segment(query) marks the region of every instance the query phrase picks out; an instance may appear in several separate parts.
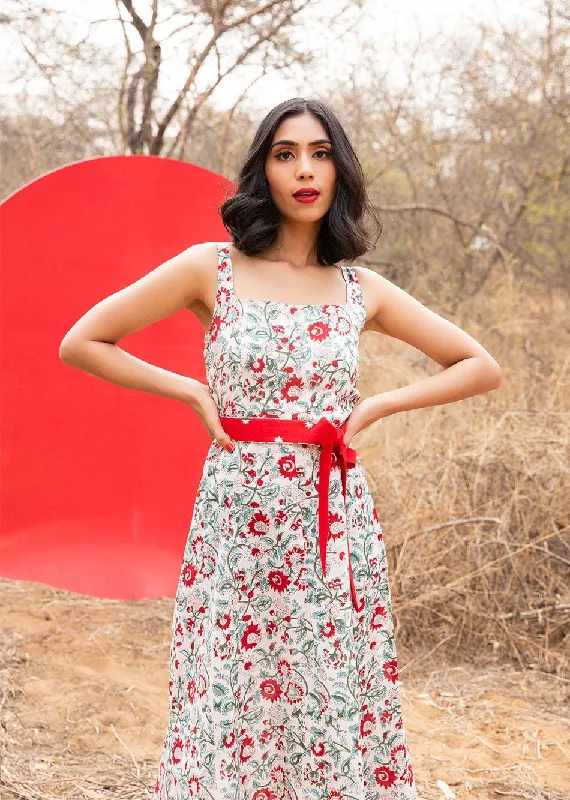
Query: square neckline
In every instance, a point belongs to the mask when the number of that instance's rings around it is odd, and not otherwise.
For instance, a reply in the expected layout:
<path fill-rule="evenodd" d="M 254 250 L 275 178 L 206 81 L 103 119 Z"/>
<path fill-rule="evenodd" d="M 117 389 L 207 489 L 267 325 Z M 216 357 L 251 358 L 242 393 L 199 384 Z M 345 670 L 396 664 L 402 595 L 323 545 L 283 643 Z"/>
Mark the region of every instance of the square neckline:
<path fill-rule="evenodd" d="M 229 269 L 231 292 L 234 300 L 242 305 L 259 303 L 276 305 L 288 308 L 323 308 L 325 305 L 332 308 L 343 309 L 351 307 L 351 289 L 345 267 L 341 265 L 340 267 L 345 284 L 346 296 L 346 300 L 344 304 L 327 303 L 287 303 L 264 298 L 258 299 L 244 299 L 240 298 L 235 294 L 233 264 L 229 247 L 230 242 L 225 243 L 218 243 L 218 255 L 221 256 L 220 251 L 221 247 L 225 247 L 227 251 L 227 258 L 229 265 Z"/>

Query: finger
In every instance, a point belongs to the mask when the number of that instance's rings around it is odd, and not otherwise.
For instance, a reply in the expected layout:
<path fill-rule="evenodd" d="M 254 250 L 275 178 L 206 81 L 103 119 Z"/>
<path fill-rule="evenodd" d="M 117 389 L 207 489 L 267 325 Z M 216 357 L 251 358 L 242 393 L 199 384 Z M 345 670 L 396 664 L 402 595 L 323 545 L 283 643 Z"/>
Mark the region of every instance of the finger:
<path fill-rule="evenodd" d="M 215 426 L 215 438 L 222 447 L 231 451 L 234 449 L 234 444 L 229 436 L 221 426 Z"/>

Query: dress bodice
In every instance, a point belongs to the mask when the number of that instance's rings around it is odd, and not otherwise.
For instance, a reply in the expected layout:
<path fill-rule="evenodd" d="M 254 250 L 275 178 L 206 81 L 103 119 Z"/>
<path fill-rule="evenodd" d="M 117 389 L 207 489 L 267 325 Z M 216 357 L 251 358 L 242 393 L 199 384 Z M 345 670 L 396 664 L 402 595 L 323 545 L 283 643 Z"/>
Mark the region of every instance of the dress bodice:
<path fill-rule="evenodd" d="M 235 296 L 232 265 L 229 248 L 226 243 L 218 243 L 218 275 L 216 301 L 212 322 L 204 338 L 204 355 L 207 379 L 221 416 L 238 417 L 276 417 L 286 419 L 314 420 L 325 417 L 338 426 L 348 417 L 360 395 L 357 386 L 359 376 L 359 338 L 367 315 L 359 282 L 353 267 L 340 266 L 346 283 L 347 295 L 346 304 L 288 304 L 270 300 L 241 300 Z"/>

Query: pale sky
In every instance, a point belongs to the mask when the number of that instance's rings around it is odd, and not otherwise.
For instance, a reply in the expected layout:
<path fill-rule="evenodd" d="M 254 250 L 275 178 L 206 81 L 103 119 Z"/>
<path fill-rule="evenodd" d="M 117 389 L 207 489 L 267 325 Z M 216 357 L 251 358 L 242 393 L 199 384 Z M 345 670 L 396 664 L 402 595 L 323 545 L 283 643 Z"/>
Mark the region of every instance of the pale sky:
<path fill-rule="evenodd" d="M 308 47 L 322 52 L 322 72 L 342 80 L 344 63 L 357 64 L 360 47 L 367 41 L 382 62 L 383 51 L 392 53 L 393 41 L 404 51 L 419 40 L 441 31 L 449 33 L 468 33 L 473 23 L 483 21 L 492 26 L 499 21 L 505 24 L 535 19 L 538 0 L 367 0 L 361 17 L 349 40 L 343 43 L 340 53 L 331 42 L 331 21 L 342 0 L 321 0 L 310 11 L 298 31 L 299 40 Z M 41 6 L 67 11 L 77 19 L 91 20 L 116 17 L 115 0 L 41 0 Z M 269 108 L 292 96 L 295 87 L 282 76 L 273 73 L 256 83 L 248 94 L 251 104 Z M 245 85 L 246 75 L 243 71 L 240 75 L 228 76 L 216 90 L 211 101 L 222 110 L 232 106 Z M 107 23 L 99 27 L 97 36 L 107 43 L 116 42 L 118 48 L 122 48 L 121 32 L 117 25 Z M 167 78 L 177 89 L 186 72 L 183 66 L 177 76 L 176 59 L 172 58 L 164 65 Z M 391 59 L 389 65 L 393 80 L 398 78 L 398 62 Z M 144 14 L 149 3 L 139 0 L 134 6 Z M 11 94 L 10 88 L 5 82 L 1 92 Z M 429 53 L 425 49 L 423 57 L 427 60 Z M 10 49 L 3 47 L 4 52 L 10 53 Z"/>

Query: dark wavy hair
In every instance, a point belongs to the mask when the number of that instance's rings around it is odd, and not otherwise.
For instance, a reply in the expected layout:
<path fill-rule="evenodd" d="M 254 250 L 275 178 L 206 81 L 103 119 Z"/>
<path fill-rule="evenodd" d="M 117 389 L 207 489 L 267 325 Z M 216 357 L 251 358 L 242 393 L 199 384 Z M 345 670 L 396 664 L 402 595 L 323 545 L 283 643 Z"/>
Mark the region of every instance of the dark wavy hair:
<path fill-rule="evenodd" d="M 276 130 L 282 121 L 288 117 L 310 112 L 322 123 L 332 143 L 332 156 L 336 171 L 335 193 L 331 206 L 322 220 L 317 241 L 317 258 L 320 265 L 332 265 L 342 260 L 351 261 L 373 248 L 382 232 L 382 225 L 367 194 L 363 169 L 342 126 L 333 112 L 324 104 L 316 100 L 296 97 L 281 103 L 272 109 L 260 123 L 239 170 L 237 189 L 233 195 L 225 199 L 219 210 L 224 225 L 230 234 L 234 247 L 249 256 L 256 255 L 272 245 L 277 239 L 281 216 L 271 197 L 265 171 L 265 162 Z M 376 239 L 367 230 L 362 219 L 367 211 L 377 227 Z"/>

